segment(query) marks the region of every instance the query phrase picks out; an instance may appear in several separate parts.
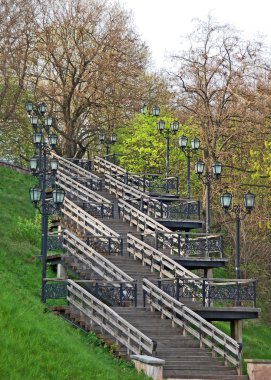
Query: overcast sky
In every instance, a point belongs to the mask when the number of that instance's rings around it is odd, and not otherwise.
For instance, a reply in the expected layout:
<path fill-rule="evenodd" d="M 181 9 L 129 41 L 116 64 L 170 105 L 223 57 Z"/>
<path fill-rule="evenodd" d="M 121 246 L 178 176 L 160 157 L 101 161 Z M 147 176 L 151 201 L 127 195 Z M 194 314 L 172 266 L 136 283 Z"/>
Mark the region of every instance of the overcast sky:
<path fill-rule="evenodd" d="M 192 19 L 199 18 L 204 21 L 210 13 L 217 21 L 231 24 L 238 29 L 243 31 L 245 37 L 252 38 L 259 34 L 266 36 L 266 41 L 271 44 L 271 0 L 209 0 L 118 0 L 127 9 L 133 11 L 135 25 L 139 34 L 151 49 L 154 62 L 158 69 L 165 64 L 164 57 L 166 53 L 175 52 L 181 49 L 180 41 L 182 35 L 185 35 L 192 31 L 193 27 Z"/>

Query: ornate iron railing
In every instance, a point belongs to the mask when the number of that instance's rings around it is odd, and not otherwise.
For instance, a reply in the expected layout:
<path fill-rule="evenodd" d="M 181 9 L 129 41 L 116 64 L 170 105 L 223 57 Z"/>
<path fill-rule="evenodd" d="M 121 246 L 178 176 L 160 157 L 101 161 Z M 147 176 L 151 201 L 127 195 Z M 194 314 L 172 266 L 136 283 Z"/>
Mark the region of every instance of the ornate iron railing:
<path fill-rule="evenodd" d="M 45 298 L 46 300 L 51 299 L 66 299 L 68 293 L 67 290 L 67 281 L 66 281 L 62 279 L 57 279 L 49 278 L 44 280 L 46 284 L 45 287 Z"/>
<path fill-rule="evenodd" d="M 114 204 L 112 203 L 103 203 L 91 201 L 80 202 L 74 202 L 85 211 L 96 218 L 113 218 L 114 212 Z"/>
<path fill-rule="evenodd" d="M 65 159 L 72 163 L 86 170 L 87 171 L 91 171 L 92 169 L 92 164 L 91 160 L 83 159 L 71 158 L 67 158 Z"/>
<path fill-rule="evenodd" d="M 110 306 L 137 306 L 137 281 L 129 282 L 108 282 L 86 281 L 74 281 L 84 287 L 86 290 L 102 301 L 107 303 Z"/>
<path fill-rule="evenodd" d="M 87 236 L 81 239 L 85 242 L 85 243 L 96 251 L 96 252 L 101 253 L 104 255 L 123 255 L 123 240 L 122 238 L 108 237 L 101 235 L 94 235 L 90 236 Z"/>
<path fill-rule="evenodd" d="M 63 250 L 63 239 L 61 234 L 48 234 L 47 241 L 47 250 L 50 251 Z"/>
<path fill-rule="evenodd" d="M 173 279 L 158 279 L 157 282 L 158 287 L 175 299 L 179 300 L 187 298 L 193 299 L 201 302 L 202 306 L 207 307 L 211 307 L 215 301 L 217 301 L 216 306 L 241 306 L 251 306 L 256 307 L 256 279 L 243 280 L 221 279 L 199 278 L 195 279 L 181 278 L 175 278 Z"/>
<path fill-rule="evenodd" d="M 223 236 L 219 234 L 211 234 L 195 233 L 191 232 L 187 233 L 182 232 L 170 233 L 166 233 L 162 231 L 156 231 L 155 236 L 155 247 L 158 249 L 164 249 L 171 248 L 171 254 L 180 256 L 189 257 L 223 257 Z M 145 238 L 143 235 L 143 241 Z"/>
<path fill-rule="evenodd" d="M 87 177 L 83 177 L 76 175 L 71 175 L 73 176 L 69 177 L 78 182 L 87 188 L 92 190 L 93 191 L 102 191 L 102 179 L 99 179 L 99 180 Z"/>
<path fill-rule="evenodd" d="M 115 174 L 114 177 L 120 181 L 141 191 L 145 193 L 146 192 L 153 194 L 153 193 L 157 195 L 160 194 L 169 193 L 177 195 L 178 193 L 179 182 L 178 177 L 167 177 L 167 179 L 164 175 L 158 174 L 148 174 L 142 173 L 136 174 L 127 172 L 122 174 Z"/>

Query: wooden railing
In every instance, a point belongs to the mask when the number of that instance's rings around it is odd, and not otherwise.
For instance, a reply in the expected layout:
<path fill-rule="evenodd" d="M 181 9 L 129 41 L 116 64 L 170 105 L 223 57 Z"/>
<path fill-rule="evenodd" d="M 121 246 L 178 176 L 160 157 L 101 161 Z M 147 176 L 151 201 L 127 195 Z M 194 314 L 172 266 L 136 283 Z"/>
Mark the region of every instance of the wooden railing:
<path fill-rule="evenodd" d="M 97 176 L 72 162 L 60 156 L 53 152 L 51 152 L 51 156 L 57 158 L 59 165 L 59 170 L 63 172 L 63 174 L 65 174 L 71 177 L 73 177 L 71 176 L 85 178 L 89 179 L 93 186 L 93 190 L 97 189 L 95 190 L 101 189 L 101 184 L 102 180 Z"/>
<path fill-rule="evenodd" d="M 151 308 L 151 309 L 160 311 L 163 318 L 167 318 L 172 321 L 172 324 L 181 328 L 184 335 L 188 333 L 195 337 L 200 343 L 201 347 L 208 347 L 214 356 L 216 354 L 224 358 L 225 364 L 230 363 L 237 368 L 238 373 L 241 374 L 241 345 L 233 339 L 218 329 L 180 302 L 171 297 L 148 280 L 143 278 L 143 291 L 145 302 L 147 301 Z"/>
<path fill-rule="evenodd" d="M 94 170 L 100 173 L 112 175 L 112 174 L 116 175 L 121 174 L 125 174 L 126 172 L 126 170 L 100 157 L 96 156 L 94 158 Z"/>
<path fill-rule="evenodd" d="M 129 323 L 110 308 L 73 281 L 68 279 L 68 295 L 67 299 L 70 305 L 71 309 L 74 309 L 80 312 L 80 316 L 84 318 L 90 325 L 94 323 L 98 324 L 101 328 L 113 337 L 117 343 L 126 347 L 128 354 L 144 354 L 154 355 L 156 348 L 156 342 L 151 339 Z"/>
<path fill-rule="evenodd" d="M 140 240 L 131 234 L 127 234 L 127 242 L 128 246 L 127 248 L 129 255 L 132 255 L 136 259 L 140 260 L 144 266 L 149 266 L 152 272 L 157 271 L 161 277 L 171 278 L 182 277 L 193 279 L 198 279 L 199 277 L 192 272 L 183 267 L 175 261 L 161 252 L 150 246 L 144 242 Z"/>
<path fill-rule="evenodd" d="M 137 230 L 140 230 L 145 232 L 146 233 L 158 231 L 163 231 L 161 232 L 169 233 L 172 231 L 165 227 L 154 219 L 132 206 L 127 202 L 122 199 L 120 199 L 118 203 L 119 211 L 120 215 L 124 221 L 126 221 L 137 228 Z"/>
<path fill-rule="evenodd" d="M 112 202 L 98 194 L 98 193 L 89 189 L 85 186 L 71 177 L 64 174 L 61 169 L 57 171 L 56 184 L 65 190 L 67 197 L 72 200 L 75 199 L 77 204 L 80 203 L 80 207 L 82 204 L 82 208 L 89 210 L 91 215 L 98 217 L 113 217 L 113 212 L 114 206 Z"/>
<path fill-rule="evenodd" d="M 62 212 L 64 217 L 63 219 L 64 225 L 66 220 L 70 224 L 74 225 L 76 229 L 80 229 L 85 237 L 87 234 L 94 235 L 103 235 L 109 237 L 113 237 L 118 238 L 121 243 L 121 238 L 119 234 L 112 230 L 97 219 L 88 214 L 88 213 L 67 198 L 65 198 L 63 203 Z"/>
<path fill-rule="evenodd" d="M 114 281 L 112 280 L 130 282 L 135 280 L 129 276 L 103 256 L 90 247 L 75 235 L 68 230 L 66 228 L 63 232 L 63 248 L 66 253 L 74 257 L 81 262 L 94 271 L 104 279 L 108 281 Z"/>

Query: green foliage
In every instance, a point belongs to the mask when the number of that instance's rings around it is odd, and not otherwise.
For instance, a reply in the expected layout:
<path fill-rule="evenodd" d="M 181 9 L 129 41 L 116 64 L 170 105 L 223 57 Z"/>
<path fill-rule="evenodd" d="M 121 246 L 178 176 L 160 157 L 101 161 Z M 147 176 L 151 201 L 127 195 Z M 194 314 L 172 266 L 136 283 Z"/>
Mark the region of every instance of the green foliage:
<path fill-rule="evenodd" d="M 17 228 L 16 233 L 17 239 L 25 240 L 29 241 L 30 244 L 37 245 L 40 243 L 41 218 L 41 214 L 39 214 L 37 210 L 34 219 L 21 218 L 23 217 L 18 216 L 17 223 Z"/>
<path fill-rule="evenodd" d="M 126 127 L 118 130 L 118 141 L 112 150 L 119 155 L 119 165 L 123 167 L 128 171 L 132 173 L 142 173 L 165 174 L 166 140 L 165 135 L 161 135 L 157 129 L 157 123 L 159 118 L 152 116 L 137 114 Z M 179 136 L 186 135 L 190 141 L 194 137 L 199 135 L 198 128 L 180 124 L 179 128 L 179 132 L 175 135 L 170 134 L 170 138 L 169 142 L 170 146 L 169 173 L 173 176 L 179 176 L 180 188 L 181 195 L 186 196 L 186 181 L 187 163 L 185 155 L 181 152 L 178 146 L 178 140 Z M 191 167 L 191 189 L 196 194 L 199 187 L 199 182 L 193 172 L 193 167 Z M 168 116 L 162 117 L 166 124 L 166 128 L 170 128 L 170 124 L 174 119 Z M 200 152 L 191 159 L 191 166 L 200 154 Z"/>

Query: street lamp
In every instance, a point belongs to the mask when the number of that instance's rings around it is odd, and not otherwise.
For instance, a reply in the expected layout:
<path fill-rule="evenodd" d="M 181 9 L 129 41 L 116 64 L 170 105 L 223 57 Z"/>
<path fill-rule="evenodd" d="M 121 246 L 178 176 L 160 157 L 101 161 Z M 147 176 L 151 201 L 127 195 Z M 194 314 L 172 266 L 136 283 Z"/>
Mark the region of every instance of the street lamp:
<path fill-rule="evenodd" d="M 148 113 L 148 106 L 144 103 L 140 108 L 139 113 L 143 115 L 147 115 Z M 152 106 L 152 111 L 151 115 L 156 117 L 159 116 L 160 112 L 160 108 L 158 106 L 154 106 L 153 108 Z"/>
<path fill-rule="evenodd" d="M 255 203 L 255 195 L 249 191 L 244 194 L 243 201 L 243 207 L 239 204 L 231 206 L 232 200 L 232 194 L 226 191 L 221 194 L 220 200 L 222 208 L 223 208 L 226 214 L 230 212 L 233 216 L 236 222 L 236 254 L 235 261 L 236 265 L 235 269 L 236 273 L 236 278 L 239 279 L 241 278 L 240 267 L 240 232 L 241 220 L 245 218 L 247 214 L 250 214 L 254 207 Z"/>
<path fill-rule="evenodd" d="M 169 161 L 170 147 L 169 143 L 171 134 L 174 135 L 178 132 L 179 128 L 179 123 L 178 121 L 174 121 L 170 123 L 170 127 L 166 127 L 166 124 L 164 120 L 159 120 L 157 123 L 157 128 L 160 134 L 164 136 L 166 139 L 166 179 L 168 178 L 169 172 Z"/>
<path fill-rule="evenodd" d="M 198 160 L 195 164 L 195 173 L 196 173 L 198 177 L 206 187 L 207 191 L 206 198 L 206 233 L 210 233 L 211 217 L 210 203 L 211 191 L 211 184 L 213 180 L 217 180 L 220 178 L 222 170 L 222 165 L 220 162 L 216 161 L 212 164 L 212 170 L 210 173 L 208 169 L 206 171 L 205 168 L 205 164 L 202 160 Z"/>
<path fill-rule="evenodd" d="M 99 135 L 99 140 L 101 144 L 105 144 L 106 146 L 106 160 L 108 157 L 109 153 L 109 149 L 110 145 L 115 144 L 117 140 L 117 136 L 116 133 L 113 132 L 110 136 L 106 135 L 104 132 L 100 132 Z"/>
<path fill-rule="evenodd" d="M 51 128 L 54 124 L 54 120 L 52 116 L 45 116 L 46 108 L 46 104 L 42 102 L 35 105 L 31 102 L 26 102 L 26 110 L 33 128 L 33 142 L 35 150 L 35 154 L 30 160 L 30 169 L 33 175 L 38 177 L 39 181 L 39 186 L 32 187 L 29 191 L 30 199 L 34 206 L 36 208 L 40 211 L 42 218 L 41 233 L 42 231 L 41 248 L 42 272 L 41 302 L 45 303 L 46 299 L 46 287 L 47 251 L 48 225 L 48 216 L 60 211 L 62 205 L 64 200 L 64 190 L 55 186 L 55 178 L 58 167 L 58 160 L 55 158 L 51 158 L 48 163 L 47 156 L 57 143 L 57 135 L 51 132 Z"/>
<path fill-rule="evenodd" d="M 190 146 L 186 145 L 188 144 L 188 139 L 187 137 L 183 135 L 184 136 L 179 137 L 179 146 L 181 150 L 184 154 L 187 160 L 187 199 L 190 199 L 190 173 L 191 159 L 193 154 L 197 152 L 200 146 L 200 140 L 196 137 L 191 140 L 190 142 Z"/>

